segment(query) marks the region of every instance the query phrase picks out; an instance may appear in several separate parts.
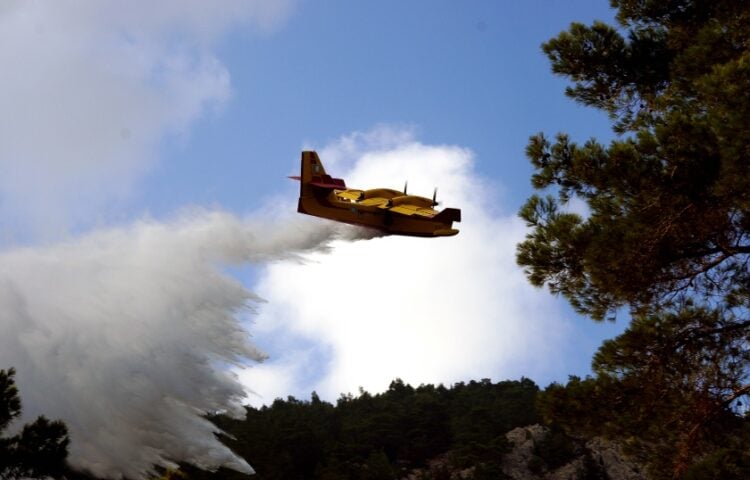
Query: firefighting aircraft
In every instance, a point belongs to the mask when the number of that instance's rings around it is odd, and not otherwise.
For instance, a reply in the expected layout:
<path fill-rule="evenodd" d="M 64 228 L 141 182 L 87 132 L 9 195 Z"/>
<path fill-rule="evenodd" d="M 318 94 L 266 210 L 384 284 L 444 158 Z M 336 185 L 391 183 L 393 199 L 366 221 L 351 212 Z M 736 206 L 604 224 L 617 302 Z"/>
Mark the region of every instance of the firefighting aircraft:
<path fill-rule="evenodd" d="M 461 222 L 461 209 L 447 208 L 438 212 L 433 207 L 438 205 L 435 192 L 432 199 L 408 194 L 405 186 L 403 192 L 386 188 L 360 190 L 347 188 L 344 181 L 327 175 L 316 151 L 303 151 L 301 157 L 301 176 L 288 177 L 300 181 L 300 196 L 298 206 L 298 212 L 346 223 L 379 229 L 389 234 L 427 237 L 454 236 L 460 231 L 451 227 L 453 221 Z"/>

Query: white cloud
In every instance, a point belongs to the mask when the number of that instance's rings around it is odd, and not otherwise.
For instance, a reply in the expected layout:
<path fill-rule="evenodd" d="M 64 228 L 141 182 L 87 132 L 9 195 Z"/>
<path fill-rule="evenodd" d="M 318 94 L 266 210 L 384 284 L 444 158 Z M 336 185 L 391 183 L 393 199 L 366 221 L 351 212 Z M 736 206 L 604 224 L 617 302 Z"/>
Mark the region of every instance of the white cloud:
<path fill-rule="evenodd" d="M 265 30 L 274 27 L 290 12 L 292 0 L 202 2 L 197 0 L 150 2 L 143 0 L 124 2 L 10 1 L 0 6 L 0 102 L 0 216 L 4 232 L 26 230 L 52 238 L 76 221 L 88 221 L 109 202 L 127 197 L 135 181 L 154 163 L 158 145 L 168 134 L 182 134 L 205 111 L 219 107 L 231 96 L 230 75 L 211 49 L 214 41 L 230 28 L 245 22 Z"/>
<path fill-rule="evenodd" d="M 440 207 L 461 207 L 463 218 L 458 236 L 436 239 L 385 237 L 358 244 L 337 244 L 334 255 L 310 255 L 311 262 L 303 265 L 282 262 L 268 266 L 255 289 L 265 300 L 255 328 L 260 344 L 267 344 L 272 359 L 262 367 L 242 373 L 242 380 L 261 396 L 250 398 L 256 404 L 291 394 L 307 396 L 312 389 L 329 399 L 362 387 L 370 391 L 383 391 L 395 377 L 413 383 L 447 383 L 485 377 L 499 379 L 547 374 L 556 369 L 572 327 L 548 293 L 532 288 L 515 262 L 515 244 L 522 239 L 526 228 L 514 213 L 498 214 L 493 192 L 473 170 L 473 153 L 461 147 L 421 145 L 410 133 L 384 128 L 365 134 L 355 134 L 319 151 L 329 174 L 343 176 L 349 186 L 402 188 L 403 180 L 409 179 L 409 193 L 431 196 L 433 186 L 439 186 Z M 318 345 L 300 353 L 295 345 Z M 335 169 L 329 166 L 328 158 L 336 158 Z M 273 374 L 284 379 L 267 382 Z"/>

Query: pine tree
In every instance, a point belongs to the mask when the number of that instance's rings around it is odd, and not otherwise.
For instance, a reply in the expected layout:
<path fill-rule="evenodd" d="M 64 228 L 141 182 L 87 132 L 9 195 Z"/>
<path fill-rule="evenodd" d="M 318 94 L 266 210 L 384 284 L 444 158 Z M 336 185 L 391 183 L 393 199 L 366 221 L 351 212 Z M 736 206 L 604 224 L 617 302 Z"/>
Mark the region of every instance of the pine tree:
<path fill-rule="evenodd" d="M 737 406 L 750 392 L 748 340 L 750 333 L 750 127 L 750 3 L 727 0 L 611 0 L 619 25 L 577 23 L 543 45 L 554 72 L 574 82 L 565 93 L 580 103 L 608 112 L 618 138 L 605 146 L 592 139 L 580 145 L 561 133 L 552 141 L 542 133 L 531 138 L 526 153 L 535 168 L 531 183 L 548 194 L 531 196 L 519 213 L 531 228 L 516 257 L 532 283 L 565 296 L 576 310 L 597 320 L 612 319 L 627 308 L 633 320 L 625 334 L 604 344 L 594 359 L 595 379 L 572 379 L 566 387 L 553 386 L 541 396 L 545 417 L 571 427 L 621 438 L 632 452 L 651 464 L 654 477 L 690 477 L 705 459 L 731 448 L 747 433 L 746 421 L 737 414 Z M 582 215 L 565 211 L 570 199 L 583 200 L 588 210 Z M 738 466 L 739 479 L 750 474 Z"/>
<path fill-rule="evenodd" d="M 561 133 L 552 143 L 542 134 L 532 137 L 526 152 L 536 170 L 531 182 L 538 189 L 552 188 L 556 196 L 532 196 L 519 213 L 533 229 L 527 240 L 518 246 L 518 260 L 534 285 L 547 284 L 553 292 L 564 294 L 579 311 L 600 320 L 626 304 L 639 310 L 666 303 L 683 293 L 746 303 L 750 274 L 748 259 L 750 252 L 750 170 L 748 166 L 750 135 L 746 120 L 750 117 L 750 4 L 731 0 L 613 0 L 612 5 L 619 8 L 620 29 L 598 22 L 589 27 L 577 23 L 542 46 L 552 62 L 553 71 L 576 82 L 566 93 L 581 103 L 609 112 L 622 137 L 605 146 L 591 140 L 580 146 Z M 586 202 L 589 210 L 586 218 L 563 211 L 567 201 L 574 196 Z"/>

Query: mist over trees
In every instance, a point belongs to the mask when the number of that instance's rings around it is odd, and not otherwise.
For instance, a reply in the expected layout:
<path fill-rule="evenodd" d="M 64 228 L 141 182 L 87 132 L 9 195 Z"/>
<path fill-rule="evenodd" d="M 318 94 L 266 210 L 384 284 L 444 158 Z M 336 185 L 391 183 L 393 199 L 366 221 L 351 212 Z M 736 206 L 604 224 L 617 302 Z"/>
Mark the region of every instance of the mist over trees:
<path fill-rule="evenodd" d="M 596 377 L 553 386 L 542 395 L 540 406 L 544 419 L 564 425 L 571 433 L 602 434 L 622 440 L 630 453 L 649 465 L 654 478 L 748 478 L 750 474 L 749 429 L 744 415 L 750 387 L 748 376 L 750 364 L 750 162 L 750 3 L 730 0 L 612 0 L 619 25 L 575 23 L 542 46 L 555 72 L 573 82 L 565 93 L 576 101 L 607 112 L 619 137 L 606 146 L 592 139 L 580 145 L 561 132 L 553 140 L 541 133 L 531 138 L 526 152 L 535 169 L 533 187 L 548 192 L 530 197 L 519 214 L 533 230 L 518 247 L 517 259 L 532 283 L 564 296 L 577 311 L 597 321 L 630 314 L 630 326 L 622 335 L 604 343 L 592 361 Z M 566 203 L 574 198 L 584 201 L 589 209 L 584 216 L 565 212 Z"/>
<path fill-rule="evenodd" d="M 11 423 L 21 415 L 21 401 L 18 390 L 15 385 L 15 372 L 12 368 L 8 370 L 0 370 L 0 479 L 33 478 L 60 478 L 66 469 L 65 462 L 69 440 L 67 434 L 67 429 L 61 421 L 50 421 L 42 415 L 32 423 L 23 426 L 18 434 L 12 436 L 4 435 Z"/>

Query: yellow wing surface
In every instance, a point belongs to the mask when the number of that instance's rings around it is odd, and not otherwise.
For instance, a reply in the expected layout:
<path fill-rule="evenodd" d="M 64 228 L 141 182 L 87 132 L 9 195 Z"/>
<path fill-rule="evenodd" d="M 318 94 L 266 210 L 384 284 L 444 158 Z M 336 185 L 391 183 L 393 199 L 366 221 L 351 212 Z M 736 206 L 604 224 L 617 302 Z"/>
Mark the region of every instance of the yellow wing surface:
<path fill-rule="evenodd" d="M 377 207 L 383 209 L 387 209 L 389 204 L 389 200 L 385 198 L 373 197 L 375 198 L 370 198 L 362 200 L 356 203 L 359 205 Z"/>
<path fill-rule="evenodd" d="M 336 190 L 335 194 L 338 199 L 344 201 L 349 202 L 366 207 L 375 207 L 403 215 L 408 216 L 416 216 L 430 218 L 434 217 L 438 212 L 431 207 L 432 201 L 424 197 L 420 197 L 408 195 L 392 196 L 387 197 L 383 196 L 373 196 L 373 194 L 384 193 L 388 196 L 388 192 L 363 191 L 361 190 L 347 189 L 349 190 Z"/>
<path fill-rule="evenodd" d="M 432 218 L 438 213 L 434 209 L 411 204 L 402 204 L 397 206 L 391 207 L 389 210 L 392 212 L 398 213 L 409 216 L 417 215 L 418 216 Z"/>
<path fill-rule="evenodd" d="M 354 202 L 358 201 L 362 196 L 363 192 L 360 190 L 348 189 L 350 190 L 336 190 L 335 192 L 336 196 L 343 200 L 346 200 Z"/>

